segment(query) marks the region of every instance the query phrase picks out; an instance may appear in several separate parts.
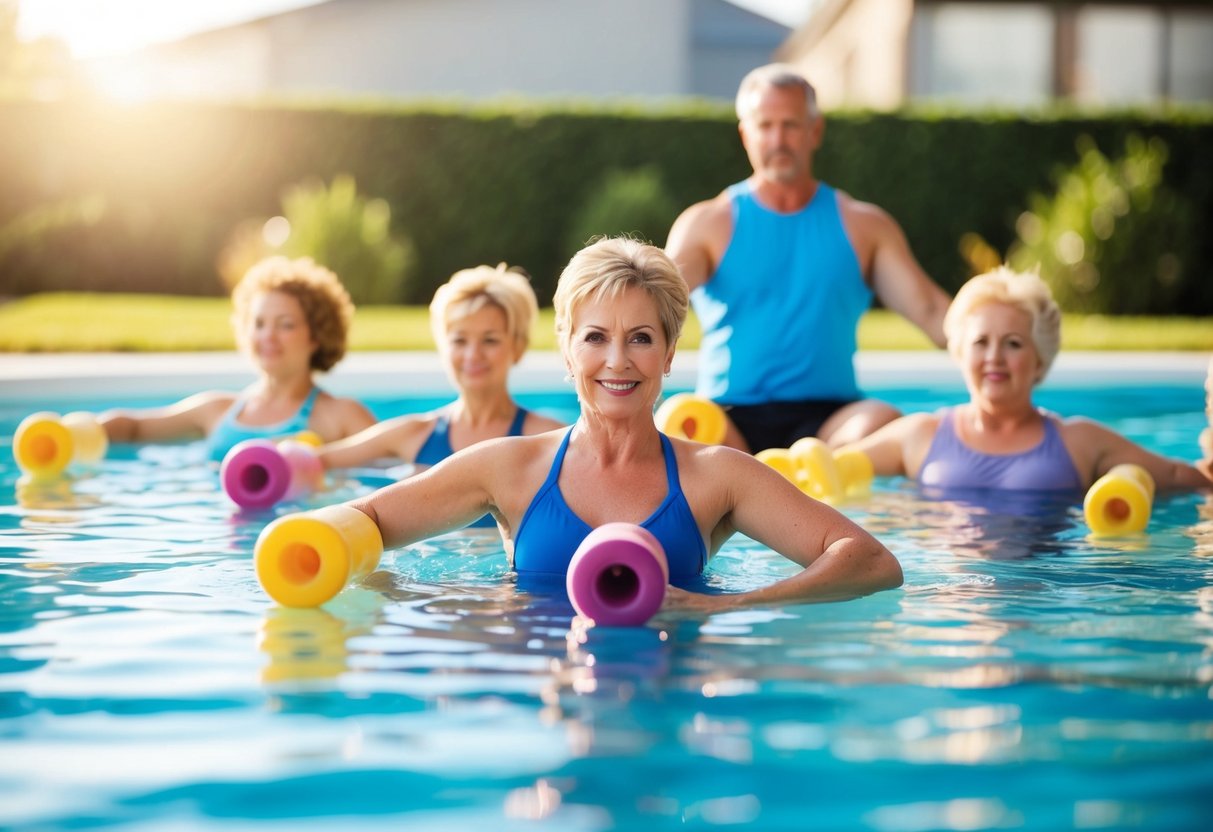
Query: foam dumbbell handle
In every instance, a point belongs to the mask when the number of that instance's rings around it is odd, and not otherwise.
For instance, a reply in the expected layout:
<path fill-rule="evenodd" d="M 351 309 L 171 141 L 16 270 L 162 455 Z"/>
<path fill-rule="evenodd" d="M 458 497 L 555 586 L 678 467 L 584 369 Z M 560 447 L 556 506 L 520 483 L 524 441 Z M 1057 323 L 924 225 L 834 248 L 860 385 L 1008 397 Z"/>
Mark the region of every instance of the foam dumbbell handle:
<path fill-rule="evenodd" d="M 841 480 L 842 487 L 847 495 L 851 497 L 861 496 L 869 492 L 874 478 L 874 467 L 869 456 L 863 451 L 855 449 L 834 452 L 834 461 Z"/>
<path fill-rule="evenodd" d="M 283 500 L 297 497 L 316 487 L 323 474 L 322 464 L 310 447 L 299 442 L 285 441 L 278 443 L 264 439 L 253 439 L 237 443 L 225 456 L 221 465 L 220 478 L 225 493 L 240 507 L 253 509 L 268 508 Z"/>
<path fill-rule="evenodd" d="M 687 393 L 678 393 L 666 399 L 654 414 L 656 425 L 661 432 L 673 437 L 692 440 L 704 444 L 714 445 L 723 442 L 727 429 L 727 420 L 722 408 L 710 400 Z"/>
<path fill-rule="evenodd" d="M 1085 496 L 1083 505 L 1084 517 L 1093 534 L 1100 536 L 1111 536 L 1136 533 L 1145 530 L 1150 518 L 1155 487 L 1153 479 L 1145 469 L 1137 465 L 1123 464 L 1115 466 L 1093 484 Z"/>
<path fill-rule="evenodd" d="M 338 504 L 313 511 L 283 516 L 266 526 L 259 536 L 254 548 L 254 566 L 259 583 L 272 599 L 287 607 L 316 607 L 331 599 L 349 584 L 364 577 L 376 568 L 383 553 L 383 541 L 378 527 L 366 514 L 348 505 Z"/>
<path fill-rule="evenodd" d="M 608 523 L 593 530 L 582 542 L 571 559 L 566 576 L 566 586 L 569 598 L 578 613 L 603 626 L 638 626 L 648 621 L 661 607 L 669 579 L 668 565 L 664 550 L 659 541 L 646 529 L 631 523 Z"/>
<path fill-rule="evenodd" d="M 73 442 L 72 461 L 84 464 L 95 464 L 104 458 L 108 449 L 108 434 L 91 412 L 77 411 L 64 415 L 61 422 L 71 433 Z"/>
<path fill-rule="evenodd" d="M 796 441 L 788 450 L 797 468 L 797 482 L 803 491 L 817 499 L 825 501 L 836 501 L 844 495 L 843 481 L 840 475 L 831 449 L 821 440 L 811 437 L 806 437 Z"/>
<path fill-rule="evenodd" d="M 35 478 L 48 478 L 58 476 L 72 463 L 95 464 L 104 457 L 108 447 L 108 438 L 104 428 L 99 424 L 93 414 L 81 411 L 70 413 L 62 417 L 57 413 L 45 411 L 28 415 L 19 425 L 13 439 L 13 453 L 18 466 L 26 473 Z"/>

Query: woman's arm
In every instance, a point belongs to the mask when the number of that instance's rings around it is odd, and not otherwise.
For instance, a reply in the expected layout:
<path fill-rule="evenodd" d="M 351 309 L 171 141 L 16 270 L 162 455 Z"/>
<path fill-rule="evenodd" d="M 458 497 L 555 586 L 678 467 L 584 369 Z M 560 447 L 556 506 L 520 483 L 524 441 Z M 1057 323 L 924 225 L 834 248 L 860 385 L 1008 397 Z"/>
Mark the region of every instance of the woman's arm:
<path fill-rule="evenodd" d="M 371 426 L 346 438 L 322 446 L 317 453 L 326 468 L 345 468 L 359 466 L 384 457 L 394 457 L 406 462 L 413 462 L 422 443 L 434 424 L 434 414 L 418 414 L 397 417 Z"/>
<path fill-rule="evenodd" d="M 1137 464 L 1150 473 L 1158 490 L 1192 490 L 1213 487 L 1213 482 L 1205 472 L 1211 470 L 1209 465 L 1197 466 L 1150 452 L 1118 433 L 1093 421 L 1075 418 L 1067 420 L 1062 426 L 1063 438 L 1073 457 L 1080 462 L 1080 471 L 1088 485 L 1119 464 Z"/>
<path fill-rule="evenodd" d="M 916 413 L 903 416 L 887 424 L 863 439 L 842 447 L 837 451 L 856 450 L 864 452 L 872 462 L 875 476 L 903 476 L 916 477 L 938 427 L 938 415 L 926 413 Z"/>
<path fill-rule="evenodd" d="M 98 422 L 105 430 L 110 442 L 151 442 L 198 438 L 206 436 L 225 411 L 235 400 L 238 394 L 226 392 L 211 391 L 193 395 L 172 405 L 160 408 L 133 410 L 109 410 L 98 415 Z"/>
<path fill-rule="evenodd" d="M 804 567 L 798 574 L 751 592 L 717 596 L 699 596 L 674 590 L 666 596 L 671 606 L 691 606 L 706 610 L 771 603 L 845 600 L 900 586 L 903 579 L 900 564 L 887 548 L 866 531 L 834 509 L 805 495 L 778 473 L 753 458 L 730 449 L 718 448 L 702 455 L 708 463 L 695 466 L 694 475 L 708 477 L 723 493 L 714 496 L 728 509 L 721 521 L 724 532 L 739 531 Z M 714 535 L 714 543 L 721 542 L 721 536 Z"/>
<path fill-rule="evenodd" d="M 494 508 L 483 474 L 491 466 L 498 464 L 489 443 L 479 443 L 420 473 L 383 488 L 368 496 L 353 500 L 349 504 L 368 515 L 378 526 L 387 548 L 404 545 L 464 526 Z"/>

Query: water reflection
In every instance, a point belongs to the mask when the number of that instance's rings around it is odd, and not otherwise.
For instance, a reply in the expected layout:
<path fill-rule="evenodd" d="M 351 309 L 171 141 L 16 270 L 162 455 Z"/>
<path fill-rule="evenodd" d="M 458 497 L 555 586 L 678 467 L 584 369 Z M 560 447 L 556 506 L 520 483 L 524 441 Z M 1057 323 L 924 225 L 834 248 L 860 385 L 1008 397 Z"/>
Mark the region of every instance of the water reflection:
<path fill-rule="evenodd" d="M 93 494 L 79 493 L 76 485 L 77 477 L 71 476 L 61 476 L 46 478 L 36 478 L 29 475 L 23 475 L 16 481 L 14 489 L 17 505 L 29 512 L 24 516 L 31 524 L 71 522 L 72 517 L 59 514 L 42 513 L 44 512 L 73 512 L 99 504 L 100 500 Z"/>
<path fill-rule="evenodd" d="M 266 684 L 331 680 L 350 670 L 350 641 L 357 636 L 368 634 L 381 619 L 385 600 L 381 593 L 361 588 L 350 588 L 323 608 L 297 609 L 275 606 L 267 610 L 257 634 L 257 647 L 268 660 L 261 672 L 261 681 Z"/>

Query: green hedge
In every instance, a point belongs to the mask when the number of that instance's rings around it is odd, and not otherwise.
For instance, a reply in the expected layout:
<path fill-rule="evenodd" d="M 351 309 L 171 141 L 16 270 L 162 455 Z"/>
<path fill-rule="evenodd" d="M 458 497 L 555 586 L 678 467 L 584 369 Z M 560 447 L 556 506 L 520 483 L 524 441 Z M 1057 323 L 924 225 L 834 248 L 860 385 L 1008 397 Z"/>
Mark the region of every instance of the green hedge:
<path fill-rule="evenodd" d="M 135 107 L 7 101 L 0 106 L 0 294 L 11 295 L 58 289 L 220 294 L 214 261 L 230 233 L 242 220 L 279 213 L 281 193 L 306 178 L 351 174 L 363 195 L 389 201 L 394 229 L 415 242 L 419 275 L 398 300 L 423 304 L 453 271 L 470 265 L 505 261 L 530 271 L 542 302 L 548 301 L 563 262 L 567 228 L 608 173 L 654 168 L 678 207 L 709 197 L 750 172 L 728 107 L 694 103 L 657 110 L 555 106 L 248 105 L 168 103 Z M 860 198 L 877 202 L 899 219 L 924 267 L 950 291 L 970 275 L 958 244 L 963 234 L 974 231 L 1003 253 L 1014 239 L 1014 223 L 1034 192 L 1051 193 L 1054 172 L 1077 161 L 1076 140 L 1085 133 L 1109 156 L 1121 152 L 1130 133 L 1160 137 L 1170 149 L 1164 181 L 1190 204 L 1203 232 L 1213 214 L 1213 114 L 1057 116 L 831 113 L 816 170 L 822 178 Z M 1172 311 L 1213 315 L 1212 241 L 1203 233 Z"/>

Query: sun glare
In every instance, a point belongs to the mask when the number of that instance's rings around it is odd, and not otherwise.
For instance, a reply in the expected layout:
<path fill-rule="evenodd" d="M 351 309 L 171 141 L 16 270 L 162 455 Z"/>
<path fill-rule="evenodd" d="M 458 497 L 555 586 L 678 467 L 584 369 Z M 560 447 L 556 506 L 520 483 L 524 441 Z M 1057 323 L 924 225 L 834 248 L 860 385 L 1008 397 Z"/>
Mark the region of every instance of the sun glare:
<path fill-rule="evenodd" d="M 314 3 L 319 0 L 19 0 L 18 33 L 22 39 L 55 37 L 65 41 L 75 58 L 84 59 L 123 54 L 150 44 L 178 39 L 191 33 Z"/>

